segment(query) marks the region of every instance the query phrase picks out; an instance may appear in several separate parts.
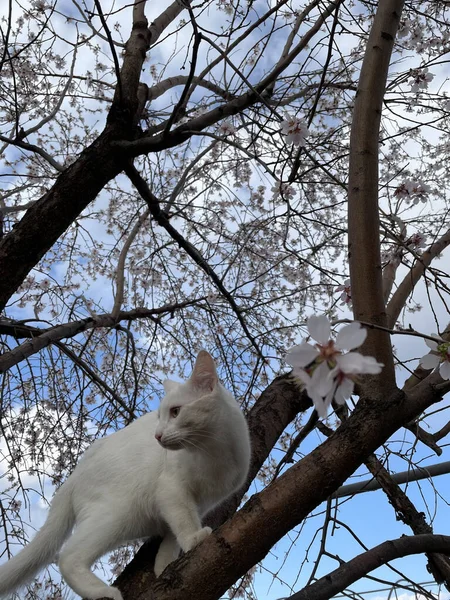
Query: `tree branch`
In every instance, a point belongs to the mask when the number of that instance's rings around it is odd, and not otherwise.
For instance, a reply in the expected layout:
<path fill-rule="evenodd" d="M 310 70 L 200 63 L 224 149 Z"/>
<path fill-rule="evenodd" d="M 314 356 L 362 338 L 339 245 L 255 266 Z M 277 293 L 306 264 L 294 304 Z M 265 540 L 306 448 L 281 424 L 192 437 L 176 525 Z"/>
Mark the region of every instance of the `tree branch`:
<path fill-rule="evenodd" d="M 84 331 L 95 328 L 113 328 L 121 321 L 131 321 L 143 318 L 153 318 L 166 314 L 171 314 L 177 310 L 197 304 L 205 298 L 165 305 L 155 309 L 139 308 L 128 311 L 119 311 L 116 318 L 110 313 L 62 324 L 50 328 L 44 329 L 28 326 L 22 323 L 8 320 L 0 320 L 0 334 L 7 334 L 18 339 L 26 337 L 31 339 L 10 351 L 3 353 L 0 357 L 0 373 L 5 372 L 13 366 L 51 344 L 66 338 L 70 338 Z"/>
<path fill-rule="evenodd" d="M 388 498 L 396 513 L 397 519 L 401 519 L 404 523 L 410 527 L 414 534 L 433 534 L 433 528 L 426 522 L 424 513 L 418 511 L 406 494 L 394 480 L 375 455 L 371 454 L 365 461 L 365 464 L 378 482 Z M 446 588 L 450 589 L 450 562 L 447 556 L 440 554 L 427 554 L 428 560 L 428 569 L 433 575 L 438 584 L 445 583 Z"/>
<path fill-rule="evenodd" d="M 156 222 L 167 231 L 170 236 L 179 244 L 199 267 L 206 273 L 220 292 L 227 300 L 236 316 L 251 344 L 256 351 L 259 357 L 263 357 L 262 352 L 248 328 L 241 310 L 236 303 L 232 295 L 225 287 L 221 280 L 195 247 L 178 232 L 171 224 L 166 214 L 162 211 L 158 200 L 151 191 L 146 182 L 132 164 L 128 164 L 125 169 L 126 174 L 148 206 L 151 213 Z"/>
<path fill-rule="evenodd" d="M 117 319 L 123 302 L 124 294 L 124 279 L 125 263 L 128 252 L 141 227 L 150 214 L 148 208 L 138 219 L 128 237 L 120 253 L 116 273 L 116 291 L 113 308 L 111 312 L 112 319 Z"/>
<path fill-rule="evenodd" d="M 394 540 L 390 540 L 383 543 L 345 563 L 337 569 L 301 591 L 291 596 L 289 600 L 328 600 L 344 590 L 350 585 L 371 571 L 397 558 L 425 552 L 450 552 L 450 536 L 426 534 L 414 536 L 404 536 Z"/>
<path fill-rule="evenodd" d="M 348 192 L 349 254 L 353 309 L 355 319 L 386 326 L 387 322 L 384 303 L 380 253 L 378 194 L 378 150 L 380 121 L 383 100 L 391 55 L 404 0 L 380 0 L 369 38 L 361 70 L 355 101 L 350 141 L 350 164 Z M 384 364 L 383 373 L 376 378 L 367 378 L 367 385 L 371 386 L 376 381 L 375 389 L 371 390 L 374 399 L 383 391 L 391 389 L 395 386 L 395 377 L 393 360 L 389 335 L 381 331 L 368 331 L 367 339 L 362 349 L 363 353 L 371 355 Z"/>
<path fill-rule="evenodd" d="M 405 304 L 407 299 L 422 276 L 431 263 L 433 259 L 441 253 L 446 247 L 450 245 L 450 228 L 441 238 L 434 243 L 422 254 L 420 258 L 405 277 L 393 295 L 386 308 L 388 319 L 388 326 L 393 327 L 399 315 Z"/>

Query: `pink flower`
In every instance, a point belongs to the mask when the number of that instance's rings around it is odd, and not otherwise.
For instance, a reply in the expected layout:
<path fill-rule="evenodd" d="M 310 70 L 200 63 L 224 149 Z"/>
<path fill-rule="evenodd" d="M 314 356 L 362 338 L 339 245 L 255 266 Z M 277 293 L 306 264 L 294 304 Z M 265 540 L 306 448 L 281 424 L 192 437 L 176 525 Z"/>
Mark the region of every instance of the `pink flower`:
<path fill-rule="evenodd" d="M 411 70 L 410 75 L 413 79 L 413 82 L 411 86 L 411 92 L 418 92 L 421 90 L 428 88 L 428 83 L 434 79 L 434 75 L 429 72 L 427 68 L 422 69 L 415 69 Z"/>
<path fill-rule="evenodd" d="M 352 304 L 351 293 L 351 288 L 350 279 L 345 279 L 344 284 L 336 287 L 335 290 L 337 292 L 341 291 L 342 293 L 340 297 L 341 303 L 343 305 L 348 305 L 350 308 Z"/>
<path fill-rule="evenodd" d="M 284 182 L 276 182 L 274 186 L 270 189 L 273 193 L 275 198 L 281 197 L 286 200 L 291 200 L 297 193 L 294 187 Z"/>
<path fill-rule="evenodd" d="M 427 237 L 419 232 L 417 232 L 411 236 L 406 240 L 406 244 L 408 248 L 413 249 L 417 249 L 424 248 L 426 245 L 425 241 Z"/>
<path fill-rule="evenodd" d="M 218 132 L 220 134 L 225 136 L 233 134 L 236 132 L 236 127 L 229 121 L 223 121 L 219 127 Z"/>
<path fill-rule="evenodd" d="M 309 131 L 305 120 L 297 118 L 296 116 L 289 115 L 287 114 L 281 124 L 281 133 L 286 136 L 287 143 L 292 143 L 298 146 L 304 146 L 307 135 L 308 137 Z"/>
<path fill-rule="evenodd" d="M 426 202 L 427 198 L 427 194 L 432 190 L 429 185 L 419 181 L 406 180 L 395 190 L 394 195 L 400 198 L 405 198 L 407 202 L 411 202 L 416 205 L 419 201 Z"/>
<path fill-rule="evenodd" d="M 357 321 L 343 327 L 338 333 L 335 341 L 330 338 L 331 329 L 329 320 L 323 315 L 318 317 L 312 315 L 307 323 L 309 334 L 317 343 L 313 345 L 305 341 L 289 350 L 285 358 L 286 362 L 293 367 L 293 372 L 303 381 L 307 393 L 313 402 L 316 410 L 321 418 L 326 417 L 328 408 L 334 398 L 338 403 L 343 403 L 350 397 L 353 392 L 355 380 L 358 374 L 375 374 L 380 373 L 383 366 L 372 357 L 364 356 L 357 352 L 351 352 L 345 353 L 345 350 L 353 350 L 361 345 L 365 340 L 367 333 Z"/>

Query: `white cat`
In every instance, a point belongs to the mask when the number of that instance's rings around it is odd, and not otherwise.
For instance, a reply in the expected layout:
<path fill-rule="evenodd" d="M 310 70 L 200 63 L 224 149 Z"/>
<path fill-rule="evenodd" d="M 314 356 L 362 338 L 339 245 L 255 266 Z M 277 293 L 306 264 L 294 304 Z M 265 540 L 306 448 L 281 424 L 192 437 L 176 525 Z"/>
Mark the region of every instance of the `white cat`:
<path fill-rule="evenodd" d="M 157 412 L 148 413 L 124 429 L 97 441 L 90 447 L 72 474 L 55 494 L 46 522 L 27 546 L 0 569 L 0 596 L 4 597 L 28 581 L 42 568 L 57 558 L 57 553 L 67 538 L 59 556 L 59 567 L 64 580 L 79 596 L 90 599 L 107 598 L 122 600 L 120 590 L 107 585 L 91 572 L 90 567 L 99 557 L 123 543 L 134 539 L 159 535 L 163 538 L 155 563 L 155 572 L 158 576 L 169 563 L 177 557 L 179 550 L 188 551 L 205 538 L 212 530 L 201 526 L 201 517 L 242 485 L 247 477 L 250 457 L 249 433 L 245 419 L 232 395 L 218 382 L 214 361 L 205 350 L 198 354 L 191 378 L 183 384 L 167 380 L 164 384 L 166 394 Z"/>

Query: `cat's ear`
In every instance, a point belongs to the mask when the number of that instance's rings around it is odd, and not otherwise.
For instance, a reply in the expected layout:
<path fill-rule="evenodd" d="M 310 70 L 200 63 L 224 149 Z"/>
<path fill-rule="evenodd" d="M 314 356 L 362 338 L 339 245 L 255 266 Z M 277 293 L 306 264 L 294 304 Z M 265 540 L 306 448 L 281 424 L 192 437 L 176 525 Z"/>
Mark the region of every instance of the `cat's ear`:
<path fill-rule="evenodd" d="M 197 357 L 192 375 L 191 374 L 190 382 L 195 388 L 206 392 L 213 391 L 218 382 L 218 378 L 214 361 L 208 352 L 201 350 Z"/>
<path fill-rule="evenodd" d="M 167 379 L 163 381 L 163 385 L 165 393 L 167 394 L 173 391 L 180 386 L 180 383 L 169 379 Z"/>

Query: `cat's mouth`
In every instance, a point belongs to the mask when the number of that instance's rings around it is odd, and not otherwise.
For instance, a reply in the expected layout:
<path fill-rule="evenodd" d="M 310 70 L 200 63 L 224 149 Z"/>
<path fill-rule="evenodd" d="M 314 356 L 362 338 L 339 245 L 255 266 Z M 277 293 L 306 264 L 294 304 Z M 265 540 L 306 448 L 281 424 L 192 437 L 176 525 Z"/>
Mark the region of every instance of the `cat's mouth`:
<path fill-rule="evenodd" d="M 184 447 L 182 443 L 178 440 L 174 439 L 162 439 L 162 438 L 158 440 L 158 441 L 161 446 L 166 449 L 173 450 L 178 450 L 183 448 Z"/>

